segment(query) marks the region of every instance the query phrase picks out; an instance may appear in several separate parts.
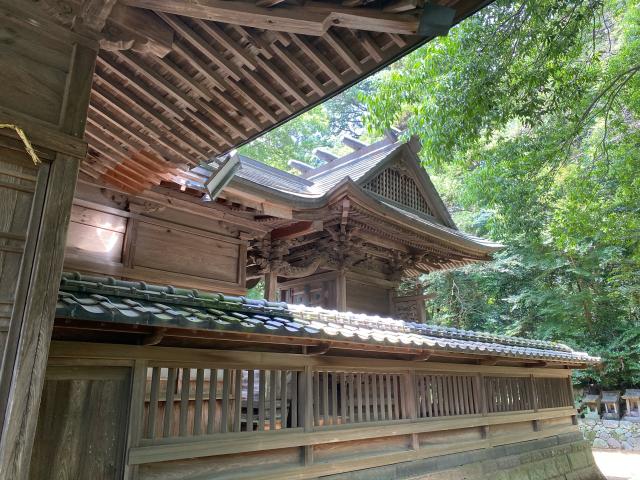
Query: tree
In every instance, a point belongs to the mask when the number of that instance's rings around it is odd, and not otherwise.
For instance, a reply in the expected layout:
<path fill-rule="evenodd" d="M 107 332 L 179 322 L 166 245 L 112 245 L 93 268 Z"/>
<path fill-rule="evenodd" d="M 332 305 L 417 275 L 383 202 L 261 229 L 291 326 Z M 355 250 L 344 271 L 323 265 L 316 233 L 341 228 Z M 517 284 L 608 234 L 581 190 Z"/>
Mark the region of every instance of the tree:
<path fill-rule="evenodd" d="M 375 133 L 395 123 L 422 138 L 424 159 L 461 228 L 502 241 L 506 246 L 494 262 L 432 276 L 430 290 L 437 296 L 429 305 L 435 321 L 456 326 L 564 341 L 604 357 L 604 369 L 582 373 L 579 379 L 609 386 L 625 386 L 640 383 L 640 178 L 640 132 L 640 3 L 636 1 L 554 0 L 498 1 L 454 28 L 448 36 L 429 43 L 378 77 L 376 94 L 366 99 L 368 128 Z"/>

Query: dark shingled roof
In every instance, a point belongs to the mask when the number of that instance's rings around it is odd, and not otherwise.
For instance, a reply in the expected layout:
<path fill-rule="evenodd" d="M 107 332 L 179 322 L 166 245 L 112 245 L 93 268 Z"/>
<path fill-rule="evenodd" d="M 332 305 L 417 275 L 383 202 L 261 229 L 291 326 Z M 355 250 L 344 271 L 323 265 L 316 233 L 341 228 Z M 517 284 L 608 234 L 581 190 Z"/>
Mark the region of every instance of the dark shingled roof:
<path fill-rule="evenodd" d="M 434 351 L 480 354 L 502 357 L 561 361 L 569 363 L 592 364 L 600 360 L 557 343 L 469 331 L 346 312 L 340 312 L 283 303 L 208 293 L 192 290 L 149 285 L 143 282 L 124 281 L 106 277 L 94 277 L 71 273 L 63 273 L 56 312 L 56 317 L 94 321 L 217 331 L 231 331 L 262 334 L 305 337 L 311 339 L 345 341 L 366 344 L 414 347 Z"/>

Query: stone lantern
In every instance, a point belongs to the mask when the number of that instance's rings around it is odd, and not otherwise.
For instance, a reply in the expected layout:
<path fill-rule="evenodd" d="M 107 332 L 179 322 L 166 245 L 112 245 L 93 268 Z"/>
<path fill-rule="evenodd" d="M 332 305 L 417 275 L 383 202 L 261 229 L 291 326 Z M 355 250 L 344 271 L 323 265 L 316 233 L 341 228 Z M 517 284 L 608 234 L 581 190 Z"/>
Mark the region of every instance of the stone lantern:
<path fill-rule="evenodd" d="M 610 420 L 620 420 L 620 391 L 602 391 L 602 402 L 604 405 L 604 412 L 602 418 Z"/>
<path fill-rule="evenodd" d="M 582 402 L 585 407 L 586 407 L 585 418 L 588 419 L 598 420 L 600 418 L 601 396 L 600 394 L 587 394 L 584 398 Z"/>
<path fill-rule="evenodd" d="M 640 422 L 640 389 L 627 389 L 624 394 L 622 398 L 626 401 L 626 413 L 623 419 L 629 421 Z"/>

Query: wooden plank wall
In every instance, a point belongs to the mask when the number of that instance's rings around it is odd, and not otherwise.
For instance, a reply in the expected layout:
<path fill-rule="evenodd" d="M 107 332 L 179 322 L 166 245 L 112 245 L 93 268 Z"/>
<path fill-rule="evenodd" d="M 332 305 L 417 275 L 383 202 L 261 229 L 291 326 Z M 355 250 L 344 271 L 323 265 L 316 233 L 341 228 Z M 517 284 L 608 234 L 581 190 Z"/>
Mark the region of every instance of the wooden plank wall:
<path fill-rule="evenodd" d="M 131 369 L 127 367 L 53 367 L 48 370 L 44 389 L 32 459 L 30 478 L 34 480 L 101 479 L 121 478 L 124 472 L 126 437 L 126 429 L 122 427 L 127 424 L 131 385 Z"/>
<path fill-rule="evenodd" d="M 16 2 L 0 0 L 0 61 L 2 65 L 0 97 L 0 124 L 12 124 L 21 127 L 35 147 L 42 163 L 36 166 L 32 160 L 24 155 L 25 148 L 12 130 L 0 129 L 0 270 L 0 335 L 5 346 L 0 374 L 0 478 L 27 478 L 47 360 L 69 216 L 79 165 L 86 152 L 83 136 L 97 46 L 97 42 L 56 25 L 40 9 L 38 2 Z"/>
<path fill-rule="evenodd" d="M 21 262 L 25 252 L 29 221 L 34 200 L 38 172 L 36 167 L 24 152 L 7 148 L 0 148 L 0 213 L 0 359 L 4 350 L 5 342 L 15 301 Z"/>
<path fill-rule="evenodd" d="M 65 253 L 65 269 L 100 275 L 105 275 L 187 288 L 192 288 L 240 295 L 246 292 L 245 286 L 247 241 L 229 233 L 222 225 L 211 225 L 185 215 L 182 224 L 176 221 L 174 212 L 166 210 L 153 216 L 108 207 L 77 199 L 71 211 L 71 219 Z"/>

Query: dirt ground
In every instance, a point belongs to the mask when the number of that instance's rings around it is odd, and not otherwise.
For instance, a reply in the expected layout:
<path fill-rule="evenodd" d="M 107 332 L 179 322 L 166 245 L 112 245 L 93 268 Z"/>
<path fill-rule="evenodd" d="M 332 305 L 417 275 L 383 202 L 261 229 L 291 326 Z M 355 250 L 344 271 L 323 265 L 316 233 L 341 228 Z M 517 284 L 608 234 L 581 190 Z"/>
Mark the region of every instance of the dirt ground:
<path fill-rule="evenodd" d="M 606 476 L 608 480 L 640 480 L 640 453 L 629 453 L 617 451 L 597 450 L 593 450 L 593 454 L 597 464 L 601 471 Z"/>

